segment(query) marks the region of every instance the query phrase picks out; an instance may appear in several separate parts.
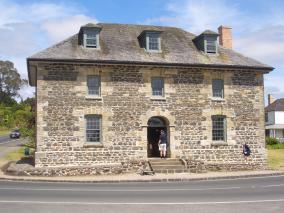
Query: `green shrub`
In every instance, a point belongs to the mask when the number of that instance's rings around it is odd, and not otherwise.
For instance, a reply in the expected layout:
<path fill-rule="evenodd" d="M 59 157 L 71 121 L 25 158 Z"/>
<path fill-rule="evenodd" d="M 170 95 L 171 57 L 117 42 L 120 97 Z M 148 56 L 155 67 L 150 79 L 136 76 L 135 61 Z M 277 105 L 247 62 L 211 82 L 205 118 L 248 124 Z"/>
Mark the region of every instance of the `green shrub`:
<path fill-rule="evenodd" d="M 279 140 L 275 138 L 271 137 L 266 137 L 266 145 L 270 145 L 279 144 Z"/>
<path fill-rule="evenodd" d="M 267 149 L 271 150 L 276 149 L 284 149 L 284 143 L 278 143 L 280 144 L 267 145 Z"/>

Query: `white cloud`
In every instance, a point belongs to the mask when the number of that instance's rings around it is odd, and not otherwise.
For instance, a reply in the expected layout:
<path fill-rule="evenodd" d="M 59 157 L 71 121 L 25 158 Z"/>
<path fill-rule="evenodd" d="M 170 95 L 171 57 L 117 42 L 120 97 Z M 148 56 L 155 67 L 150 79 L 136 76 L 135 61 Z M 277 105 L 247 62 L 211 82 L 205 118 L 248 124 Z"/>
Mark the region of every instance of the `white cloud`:
<path fill-rule="evenodd" d="M 88 17 L 84 15 L 75 15 L 75 16 L 63 18 L 64 19 L 58 19 L 58 18 L 45 21 L 42 25 L 42 29 L 45 31 L 52 42 L 57 42 L 67 38 L 68 37 L 73 34 L 78 33 L 80 26 L 81 26 L 88 23 L 95 23 L 99 22 L 95 19 Z"/>
<path fill-rule="evenodd" d="M 27 79 L 26 58 L 42 49 L 49 47 L 53 43 L 62 40 L 79 31 L 80 26 L 89 22 L 97 22 L 96 19 L 84 15 L 84 9 L 77 5 L 58 3 L 47 3 L 43 2 L 37 3 L 32 3 L 24 2 L 20 4 L 13 1 L 4 0 L 0 0 L 0 60 L 9 60 L 13 62 L 18 71 L 21 75 L 21 77 Z M 20 94 L 25 98 L 31 96 L 33 96 L 34 88 L 28 86 L 21 89 Z"/>
<path fill-rule="evenodd" d="M 277 2 L 255 1 L 257 8 L 254 12 L 250 12 L 250 10 L 243 10 L 244 6 L 232 2 L 234 1 L 224 0 L 217 1 L 213 0 L 185 0 L 183 1 L 177 1 L 168 5 L 167 8 L 169 15 L 160 17 L 155 17 L 151 19 L 146 19 L 145 24 L 173 25 L 181 27 L 193 33 L 198 34 L 206 29 L 209 29 L 217 31 L 217 27 L 221 25 L 227 25 L 233 27 L 233 49 L 247 56 L 251 57 L 276 68 L 276 71 L 273 72 L 265 76 L 265 94 L 273 92 L 277 98 L 284 97 L 284 73 L 279 72 L 278 70 L 284 69 L 284 62 L 283 58 L 284 52 L 284 17 L 283 8 L 280 8 Z M 257 10 L 261 11 L 259 14 Z"/>

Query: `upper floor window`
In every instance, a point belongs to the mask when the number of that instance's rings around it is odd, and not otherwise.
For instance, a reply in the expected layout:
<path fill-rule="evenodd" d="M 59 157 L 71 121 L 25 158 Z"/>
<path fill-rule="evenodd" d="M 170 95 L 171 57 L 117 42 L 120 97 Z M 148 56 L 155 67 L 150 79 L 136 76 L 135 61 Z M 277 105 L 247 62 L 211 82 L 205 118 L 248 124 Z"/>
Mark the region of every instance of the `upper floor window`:
<path fill-rule="evenodd" d="M 87 115 L 85 116 L 86 128 L 86 141 L 89 142 L 101 142 L 101 116 L 97 115 Z"/>
<path fill-rule="evenodd" d="M 212 82 L 212 89 L 213 97 L 222 98 L 224 98 L 224 81 L 220 79 L 213 79 Z"/>
<path fill-rule="evenodd" d="M 213 53 L 215 54 L 217 50 L 216 40 L 211 38 L 207 38 L 205 41 L 205 52 L 208 53 Z"/>
<path fill-rule="evenodd" d="M 157 53 L 161 52 L 161 31 L 152 31 L 144 30 L 138 37 L 138 39 L 140 47 L 145 49 L 146 51 L 151 52 L 157 52 Z"/>
<path fill-rule="evenodd" d="M 266 111 L 265 116 L 265 122 L 268 122 L 268 113 Z M 284 131 L 284 130 L 283 129 L 283 131 Z"/>
<path fill-rule="evenodd" d="M 160 51 L 160 35 L 156 33 L 149 33 L 147 39 L 148 37 L 148 46 L 147 44 L 148 48 L 147 49 L 151 51 Z"/>
<path fill-rule="evenodd" d="M 152 80 L 151 85 L 152 83 L 152 95 L 155 96 L 164 96 L 164 82 L 163 78 L 159 77 L 153 77 Z"/>
<path fill-rule="evenodd" d="M 221 115 L 215 115 L 213 116 L 212 117 L 212 140 L 215 141 L 226 141 L 226 117 Z"/>
<path fill-rule="evenodd" d="M 88 91 L 88 95 L 99 96 L 101 95 L 101 81 L 100 76 L 96 75 L 91 75 L 87 76 L 87 83 Z"/>
<path fill-rule="evenodd" d="M 99 48 L 99 31 L 96 29 L 85 29 L 84 32 L 84 46 L 90 48 Z"/>

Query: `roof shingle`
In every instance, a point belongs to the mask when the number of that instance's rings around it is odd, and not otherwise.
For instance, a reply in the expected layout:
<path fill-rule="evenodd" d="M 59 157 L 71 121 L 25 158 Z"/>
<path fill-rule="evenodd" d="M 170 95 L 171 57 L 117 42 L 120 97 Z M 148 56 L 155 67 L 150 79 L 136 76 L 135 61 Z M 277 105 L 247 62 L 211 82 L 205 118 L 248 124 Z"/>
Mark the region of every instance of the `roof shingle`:
<path fill-rule="evenodd" d="M 249 67 L 272 70 L 273 68 L 255 60 L 244 56 L 230 49 L 223 48 L 221 45 L 218 49 L 218 54 L 205 54 L 197 49 L 193 41 L 196 36 L 193 34 L 178 28 L 170 27 L 139 25 L 119 24 L 106 24 L 100 23 L 98 24 L 89 24 L 84 26 L 89 27 L 101 27 L 100 38 L 100 50 L 91 49 L 78 45 L 78 34 L 71 37 L 30 57 L 29 60 L 43 59 L 48 60 L 78 60 L 103 61 L 143 63 L 171 64 L 200 65 L 231 66 L 236 66 Z M 151 31 L 162 31 L 161 36 L 162 53 L 149 53 L 139 46 L 138 37 L 142 32 L 147 30 Z"/>

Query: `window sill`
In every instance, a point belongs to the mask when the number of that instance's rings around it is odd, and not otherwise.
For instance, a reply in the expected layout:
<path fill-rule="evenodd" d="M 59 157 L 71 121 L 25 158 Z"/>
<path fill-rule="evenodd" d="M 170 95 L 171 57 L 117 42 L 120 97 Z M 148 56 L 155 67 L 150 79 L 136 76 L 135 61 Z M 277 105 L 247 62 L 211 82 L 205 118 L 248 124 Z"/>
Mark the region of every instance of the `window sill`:
<path fill-rule="evenodd" d="M 228 142 L 224 141 L 214 141 L 210 144 L 213 146 L 224 146 L 224 145 L 228 146 Z"/>
<path fill-rule="evenodd" d="M 94 100 L 102 100 L 102 97 L 98 96 L 87 95 L 86 97 L 85 95 L 85 99 Z"/>
<path fill-rule="evenodd" d="M 103 148 L 104 147 L 102 143 L 90 142 L 85 142 L 83 146 L 85 148 Z"/>
<path fill-rule="evenodd" d="M 166 98 L 161 96 L 156 96 L 158 97 L 154 96 L 153 96 L 149 99 L 151 100 L 164 101 L 166 101 Z"/>
<path fill-rule="evenodd" d="M 225 99 L 224 98 L 216 97 L 211 97 L 211 101 L 221 102 L 225 102 Z"/>

